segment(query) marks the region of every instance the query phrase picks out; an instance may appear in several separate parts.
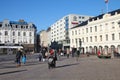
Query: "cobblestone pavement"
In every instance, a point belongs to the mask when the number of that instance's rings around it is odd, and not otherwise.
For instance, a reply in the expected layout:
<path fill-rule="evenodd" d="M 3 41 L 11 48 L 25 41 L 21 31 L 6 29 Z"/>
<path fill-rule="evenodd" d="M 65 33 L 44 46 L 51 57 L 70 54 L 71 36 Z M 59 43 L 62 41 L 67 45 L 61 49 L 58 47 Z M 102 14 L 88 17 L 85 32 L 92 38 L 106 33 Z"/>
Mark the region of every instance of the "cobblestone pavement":
<path fill-rule="evenodd" d="M 62 60 L 57 61 L 57 67 L 53 69 L 48 70 L 48 66 L 46 62 L 39 62 L 36 60 L 29 60 L 26 64 L 22 64 L 22 66 L 18 68 L 16 67 L 14 62 L 13 61 L 1 62 L 0 65 L 0 80 L 120 80 L 120 59 L 114 58 L 116 59 L 100 59 L 95 56 L 92 56 L 88 57 L 80 57 L 78 61 L 76 61 L 76 58 L 71 58 L 71 57 L 68 59 L 64 57 L 60 59 Z"/>

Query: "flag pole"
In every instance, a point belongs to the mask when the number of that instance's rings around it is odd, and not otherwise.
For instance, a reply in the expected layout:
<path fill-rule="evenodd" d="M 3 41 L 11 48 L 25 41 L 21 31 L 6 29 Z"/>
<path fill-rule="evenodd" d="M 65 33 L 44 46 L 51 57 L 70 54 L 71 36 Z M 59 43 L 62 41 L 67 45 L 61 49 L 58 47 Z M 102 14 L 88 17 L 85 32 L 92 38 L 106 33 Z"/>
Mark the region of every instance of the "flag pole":
<path fill-rule="evenodd" d="M 108 14 L 108 0 L 105 0 L 106 6 L 106 11 Z"/>
<path fill-rule="evenodd" d="M 106 4 L 106 10 L 108 14 L 108 1 Z"/>

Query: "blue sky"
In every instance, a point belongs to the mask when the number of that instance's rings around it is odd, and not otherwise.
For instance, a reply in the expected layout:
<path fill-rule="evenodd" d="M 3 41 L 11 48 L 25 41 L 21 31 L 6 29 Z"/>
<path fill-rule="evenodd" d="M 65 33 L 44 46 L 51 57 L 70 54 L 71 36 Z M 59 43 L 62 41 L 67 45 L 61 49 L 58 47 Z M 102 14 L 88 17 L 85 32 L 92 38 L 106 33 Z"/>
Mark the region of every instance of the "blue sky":
<path fill-rule="evenodd" d="M 41 30 L 45 29 L 45 30 L 52 24 L 56 21 L 65 16 L 69 14 L 76 14 L 87 15 L 96 16 L 102 13 L 103 11 L 105 14 L 106 10 L 106 5 L 104 1 L 105 0 L 0 0 L 0 22 L 4 20 L 4 19 L 8 19 L 12 21 L 18 21 L 19 19 L 23 19 L 28 22 L 33 22 L 37 27 L 37 31 L 39 32 Z M 116 9 L 120 9 L 120 0 L 109 0 L 109 4 L 108 5 L 109 11 L 116 10 Z"/>

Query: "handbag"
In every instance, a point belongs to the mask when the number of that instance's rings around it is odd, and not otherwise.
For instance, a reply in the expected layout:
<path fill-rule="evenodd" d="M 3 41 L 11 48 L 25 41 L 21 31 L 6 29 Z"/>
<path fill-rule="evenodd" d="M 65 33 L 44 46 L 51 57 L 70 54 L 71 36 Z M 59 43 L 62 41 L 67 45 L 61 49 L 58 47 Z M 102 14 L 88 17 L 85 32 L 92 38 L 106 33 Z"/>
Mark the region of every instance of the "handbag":
<path fill-rule="evenodd" d="M 25 63 L 26 63 L 26 57 L 23 56 L 22 58 L 22 62 Z"/>

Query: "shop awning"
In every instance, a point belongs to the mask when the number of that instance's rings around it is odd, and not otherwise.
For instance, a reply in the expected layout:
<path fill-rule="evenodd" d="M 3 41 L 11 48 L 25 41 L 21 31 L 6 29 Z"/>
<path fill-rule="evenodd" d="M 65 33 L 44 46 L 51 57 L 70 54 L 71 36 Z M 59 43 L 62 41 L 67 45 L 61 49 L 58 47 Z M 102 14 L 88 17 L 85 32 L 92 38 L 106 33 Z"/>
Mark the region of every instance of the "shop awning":
<path fill-rule="evenodd" d="M 21 46 L 0 46 L 0 48 L 24 48 Z"/>

